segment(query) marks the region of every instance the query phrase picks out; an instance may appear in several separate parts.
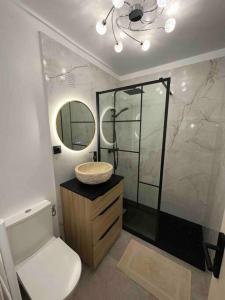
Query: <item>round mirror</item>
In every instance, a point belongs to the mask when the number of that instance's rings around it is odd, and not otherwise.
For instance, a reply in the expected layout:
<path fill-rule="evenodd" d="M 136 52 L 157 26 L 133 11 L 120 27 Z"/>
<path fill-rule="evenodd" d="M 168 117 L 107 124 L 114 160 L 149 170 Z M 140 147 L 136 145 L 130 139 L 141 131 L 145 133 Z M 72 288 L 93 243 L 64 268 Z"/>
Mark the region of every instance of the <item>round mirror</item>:
<path fill-rule="evenodd" d="M 56 121 L 56 126 L 58 135 L 63 144 L 67 147 L 73 150 L 77 151 L 85 149 L 89 145 L 93 139 L 95 132 L 95 121 L 92 113 L 88 107 L 83 103 L 79 101 L 70 101 L 63 106 L 58 113 Z"/>

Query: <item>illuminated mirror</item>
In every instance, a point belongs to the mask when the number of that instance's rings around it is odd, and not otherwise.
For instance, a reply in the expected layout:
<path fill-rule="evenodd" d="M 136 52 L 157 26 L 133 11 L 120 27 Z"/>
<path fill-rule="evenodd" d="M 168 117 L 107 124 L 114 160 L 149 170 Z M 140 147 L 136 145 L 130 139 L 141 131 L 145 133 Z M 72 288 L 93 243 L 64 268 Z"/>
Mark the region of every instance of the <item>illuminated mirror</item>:
<path fill-rule="evenodd" d="M 85 149 L 91 142 L 93 140 L 95 132 L 95 121 L 92 113 L 88 107 L 83 103 L 79 101 L 69 101 L 59 110 L 56 121 L 56 126 L 58 135 L 63 144 L 70 149 L 77 151 Z"/>

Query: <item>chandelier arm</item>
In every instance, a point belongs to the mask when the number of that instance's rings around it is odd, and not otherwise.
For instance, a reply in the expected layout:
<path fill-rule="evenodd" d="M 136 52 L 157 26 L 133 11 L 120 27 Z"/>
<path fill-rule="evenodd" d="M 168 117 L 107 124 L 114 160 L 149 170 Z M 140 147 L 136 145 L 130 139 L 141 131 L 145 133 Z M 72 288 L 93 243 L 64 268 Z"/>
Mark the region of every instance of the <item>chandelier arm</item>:
<path fill-rule="evenodd" d="M 158 15 L 157 13 L 157 17 L 161 16 L 163 13 L 164 12 L 164 8 L 163 7 L 161 11 Z"/>
<path fill-rule="evenodd" d="M 130 30 L 131 26 L 131 20 L 129 23 L 129 27 L 128 27 Z"/>
<path fill-rule="evenodd" d="M 134 37 L 127 33 L 124 29 L 129 29 L 119 25 L 117 21 L 118 21 L 118 17 L 116 20 L 116 24 L 117 26 L 122 32 L 135 41 L 139 44 L 142 45 L 142 42 Z"/>
<path fill-rule="evenodd" d="M 151 25 L 153 22 L 151 21 L 143 20 L 143 19 L 139 21 L 145 26 Z"/>
<path fill-rule="evenodd" d="M 128 14 L 124 15 L 118 16 L 118 18 L 122 18 L 127 17 L 130 15 Z"/>
<path fill-rule="evenodd" d="M 165 28 L 163 27 L 155 28 L 139 29 L 135 29 L 131 28 L 131 22 L 130 22 L 128 27 L 123 26 L 117 23 L 117 27 L 122 31 L 125 30 L 129 30 L 133 32 L 138 32 L 149 31 L 151 30 Z M 148 25 L 147 23 L 146 26 Z"/>
<path fill-rule="evenodd" d="M 130 31 L 135 32 L 141 32 L 150 31 L 156 29 L 162 29 L 160 28 L 147 28 L 145 29 L 133 29 Z"/>
<path fill-rule="evenodd" d="M 131 4 L 127 1 L 123 2 L 129 6 L 131 6 Z"/>
<path fill-rule="evenodd" d="M 118 22 L 121 16 L 118 16 L 116 19 L 116 24 L 119 29 L 122 30 L 122 28 L 128 30 L 129 30 L 129 25 L 128 26 L 128 27 L 118 24 L 120 23 Z M 128 23 L 130 24 L 132 22 Z"/>
<path fill-rule="evenodd" d="M 129 30 L 133 32 L 142 32 L 154 30 L 159 29 L 164 29 L 164 27 L 151 28 L 141 29 L 134 29 L 129 27 L 125 27 L 125 26 L 120 25 L 118 26 L 121 31 L 125 30 Z"/>
<path fill-rule="evenodd" d="M 141 22 L 142 24 L 149 25 L 155 23 L 153 21 L 149 21 L 142 19 Z"/>
<path fill-rule="evenodd" d="M 106 14 L 106 18 L 102 21 L 106 24 L 108 18 L 114 9 L 114 6 L 112 6 L 107 15 Z"/>
<path fill-rule="evenodd" d="M 114 10 L 116 9 L 113 9 L 111 19 L 112 30 L 113 34 L 116 44 L 118 44 L 118 40 L 117 40 L 114 29 L 114 19 L 113 21 L 114 15 Z"/>
<path fill-rule="evenodd" d="M 131 26 L 131 20 L 129 23 L 128 27 L 122 25 L 118 23 L 118 22 L 121 17 L 123 17 L 121 18 L 126 17 L 130 15 L 121 15 L 123 16 L 118 16 L 116 19 L 116 24 L 119 29 L 123 28 L 124 29 L 129 30 L 130 24 Z"/>
<path fill-rule="evenodd" d="M 150 20 L 152 21 L 146 21 L 148 20 L 141 19 L 141 23 L 144 23 L 142 24 L 147 23 L 147 25 L 153 24 L 156 20 L 157 19 Z"/>
<path fill-rule="evenodd" d="M 152 9 L 142 12 L 145 13 L 150 13 L 156 11 L 158 9 L 158 5 L 156 3 L 155 7 L 152 8 Z"/>
<path fill-rule="evenodd" d="M 139 40 L 135 38 L 126 32 L 122 29 L 120 30 L 125 33 L 127 36 L 135 41 L 139 44 L 142 45 L 142 42 Z"/>

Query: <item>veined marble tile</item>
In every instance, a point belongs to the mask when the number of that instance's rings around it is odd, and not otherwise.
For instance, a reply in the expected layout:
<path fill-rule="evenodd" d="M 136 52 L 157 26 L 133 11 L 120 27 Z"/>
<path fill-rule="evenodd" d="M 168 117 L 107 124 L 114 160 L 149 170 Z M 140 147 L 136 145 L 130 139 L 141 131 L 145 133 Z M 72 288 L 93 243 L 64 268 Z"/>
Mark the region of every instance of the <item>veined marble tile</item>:
<path fill-rule="evenodd" d="M 162 201 L 162 209 L 172 214 L 209 227 L 213 229 L 218 229 L 221 222 L 221 213 L 224 209 L 225 205 L 225 200 L 222 199 L 225 192 L 222 187 L 223 169 L 224 138 L 224 133 L 225 129 L 224 125 L 225 115 L 224 107 L 225 99 L 225 58 L 222 58 L 213 60 L 174 69 L 167 72 L 158 73 L 128 81 L 122 83 L 122 85 L 134 84 L 141 82 L 153 80 L 163 77 L 171 77 L 171 88 L 174 94 L 170 98 L 168 120 L 167 136 Z M 145 165 L 146 177 L 156 178 L 156 166 L 159 165 L 157 155 L 157 151 L 153 152 L 148 152 L 148 142 L 144 147 L 143 162 Z"/>

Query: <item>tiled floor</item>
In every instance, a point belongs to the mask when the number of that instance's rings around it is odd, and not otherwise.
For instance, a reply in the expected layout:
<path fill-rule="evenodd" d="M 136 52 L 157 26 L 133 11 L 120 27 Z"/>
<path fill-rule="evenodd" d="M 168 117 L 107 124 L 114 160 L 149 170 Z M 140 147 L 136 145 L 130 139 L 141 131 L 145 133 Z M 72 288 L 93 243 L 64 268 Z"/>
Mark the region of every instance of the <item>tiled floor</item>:
<path fill-rule="evenodd" d="M 167 257 L 191 270 L 192 274 L 192 300 L 207 300 L 208 291 L 211 275 L 203 272 L 197 269 L 174 257 L 150 244 L 145 242 L 125 231 L 122 231 L 121 235 L 97 269 L 98 270 L 92 271 L 84 266 L 81 278 L 73 296 L 73 300 L 147 300 L 156 300 L 155 297 L 147 292 L 141 287 L 127 277 L 117 269 L 117 264 L 131 239 L 135 239 L 151 248 L 156 250 Z"/>

